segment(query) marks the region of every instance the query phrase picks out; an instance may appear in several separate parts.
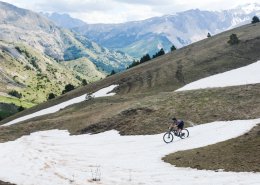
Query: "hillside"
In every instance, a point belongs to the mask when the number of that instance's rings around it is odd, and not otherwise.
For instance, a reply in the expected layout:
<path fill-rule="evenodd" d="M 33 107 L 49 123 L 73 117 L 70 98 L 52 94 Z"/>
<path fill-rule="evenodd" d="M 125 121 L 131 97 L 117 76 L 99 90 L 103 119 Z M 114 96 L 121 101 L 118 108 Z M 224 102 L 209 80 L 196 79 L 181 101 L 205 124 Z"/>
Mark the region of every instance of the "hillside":
<path fill-rule="evenodd" d="M 200 121 L 207 122 L 216 120 L 257 118 L 259 115 L 259 104 L 257 100 L 259 89 L 259 85 L 241 86 L 241 88 L 233 87 L 228 87 L 219 89 L 174 93 L 173 91 L 187 83 L 218 73 L 250 64 L 260 59 L 259 51 L 260 39 L 259 35 L 260 29 L 260 24 L 250 25 L 252 24 L 222 33 L 213 37 L 196 43 L 155 59 L 151 61 L 130 69 L 125 72 L 117 74 L 93 84 L 90 84 L 51 101 L 20 113 L 3 121 L 2 123 L 7 122 L 13 119 L 59 103 L 84 94 L 87 92 L 94 92 L 104 87 L 114 84 L 120 84 L 115 90 L 117 96 L 107 98 L 95 99 L 88 102 L 80 103 L 48 116 L 47 121 L 45 116 L 34 119 L 23 124 L 18 124 L 13 128 L 21 127 L 18 135 L 29 132 L 45 129 L 56 128 L 68 129 L 72 133 L 96 132 L 113 129 L 120 130 L 122 134 L 152 134 L 161 132 L 166 128 L 168 118 L 175 114 L 186 119 L 191 123 Z M 241 41 L 238 45 L 231 46 L 227 42 L 231 33 L 236 33 Z M 182 78 L 177 78 L 176 73 L 178 67 L 182 66 Z M 231 98 L 239 95 L 241 103 L 245 106 L 236 106 L 237 99 Z M 13 127 L 4 128 L 1 130 L 8 133 Z M 216 105 L 212 107 L 210 100 L 214 100 Z M 246 111 L 249 106 L 250 112 Z M 70 123 L 73 119 L 73 125 Z"/>
<path fill-rule="evenodd" d="M 78 59 L 69 61 L 70 62 L 66 62 L 60 63 L 73 71 L 78 72 L 78 73 L 83 75 L 87 80 L 89 82 L 93 82 L 97 81 L 106 77 L 106 75 L 98 70 L 96 66 L 87 58 L 85 57 L 83 57 Z"/>
<path fill-rule="evenodd" d="M 52 92 L 57 95 L 61 94 L 62 90 L 64 89 L 65 85 L 70 83 L 78 87 L 81 83 L 81 79 L 85 79 L 85 76 L 76 72 L 74 72 L 65 67 L 64 67 L 51 58 L 38 52 L 38 51 L 31 47 L 21 44 L 17 44 L 0 41 L 0 66 L 1 70 L 0 78 L 2 79 L 0 85 L 0 91 L 6 94 L 13 90 L 19 91 L 22 95 L 21 100 L 25 100 L 31 102 L 38 103 L 42 102 L 46 100 L 48 94 Z M 87 78 L 87 80 L 91 80 L 92 78 Z"/>
<path fill-rule="evenodd" d="M 112 51 L 100 46 L 83 36 L 59 27 L 52 22 L 41 15 L 28 10 L 19 8 L 8 3 L 0 2 L 0 87 L 0 102 L 10 104 L 14 104 L 19 107 L 28 108 L 47 100 L 50 93 L 54 93 L 56 95 L 60 95 L 64 89 L 65 85 L 71 84 L 77 87 L 82 86 L 82 80 L 86 80 L 87 84 L 105 78 L 112 70 L 119 71 L 124 70 L 133 59 L 121 52 Z M 5 111 L 0 114 L 4 118 L 12 113 L 9 111 Z M 17 96 L 8 96 L 15 91 Z M 19 94 L 21 94 L 21 99 L 17 98 Z"/>
<path fill-rule="evenodd" d="M 101 72 L 110 73 L 114 69 L 119 71 L 126 68 L 133 59 L 121 52 L 112 51 L 102 47 L 83 36 L 57 26 L 52 22 L 39 14 L 35 13 L 31 11 L 19 8 L 7 3 L 0 2 L 0 39 L 9 42 L 15 42 L 22 43 L 34 48 L 40 52 L 58 61 L 67 61 L 77 59 L 83 57 L 87 57 L 90 61 L 96 65 Z"/>
<path fill-rule="evenodd" d="M 0 179 L 14 183 L 36 184 L 43 185 L 47 184 L 51 181 L 55 184 L 88 184 L 96 182 L 106 184 L 172 184 L 173 180 L 179 184 L 200 184 L 207 185 L 213 182 L 217 184 L 257 184 L 260 178 L 259 173 L 251 173 L 259 170 L 257 164 L 260 153 L 258 145 L 258 125 L 260 121 L 260 103 L 259 99 L 260 83 L 259 74 L 251 73 L 257 80 L 250 83 L 239 83 L 223 85 L 224 81 L 230 82 L 229 75 L 236 71 L 252 70 L 252 66 L 258 66 L 260 58 L 260 23 L 243 26 L 214 36 L 192 44 L 137 66 L 94 83 L 89 84 L 44 103 L 18 113 L 0 122 L 9 124 L 0 126 L 0 162 Z M 186 139 L 175 138 L 172 144 L 164 144 L 162 137 L 164 132 L 168 131 L 169 121 L 173 116 L 184 120 L 190 132 L 190 137 Z M 176 90 L 198 80 L 213 79 L 215 74 L 222 76 L 223 82 L 212 87 L 208 88 L 180 91 Z M 234 33 L 238 35 L 240 42 L 234 45 L 228 44 L 229 36 Z M 189 166 L 197 169 L 178 168 L 163 162 L 162 157 L 169 155 L 165 160 L 171 164 L 185 167 Z M 104 92 L 104 88 L 106 97 L 94 96 L 86 101 L 86 93 L 94 95 Z M 31 118 L 11 125 L 9 123 L 17 118 L 21 119 L 26 115 Z M 38 114 L 38 111 L 51 113 L 36 117 L 31 117 L 32 113 Z M 241 80 L 247 80 L 249 76 L 240 74 L 237 78 Z M 238 165 L 237 161 L 245 157 L 251 157 Z M 76 60 L 72 67 L 82 64 L 81 60 Z M 243 172 L 238 174 L 234 172 L 222 172 L 219 167 L 227 171 L 238 171 Z M 212 163 L 210 154 L 217 156 Z M 217 171 L 196 170 L 198 169 L 208 169 Z M 187 165 L 187 158 L 193 163 Z M 248 151 L 255 152 L 248 156 Z M 184 162 L 178 155 L 183 155 Z M 194 153 L 199 156 L 194 159 Z M 184 173 L 186 178 L 180 178 Z M 56 111 L 49 111 L 59 107 Z M 226 158 L 226 154 L 232 155 Z"/>
<path fill-rule="evenodd" d="M 41 16 L 42 15 L 53 21 L 57 26 L 69 29 L 76 27 L 80 27 L 85 25 L 85 22 L 82 21 L 78 19 L 70 17 L 70 15 L 63 13 L 65 14 L 53 13 L 45 13 L 41 12 Z"/>
<path fill-rule="evenodd" d="M 205 147 L 196 149 L 179 152 L 169 155 L 163 158 L 163 160 L 179 167 L 188 167 L 200 169 L 216 170 L 223 169 L 226 171 L 231 171 L 242 172 L 247 171 L 260 172 L 259 164 L 260 162 L 259 156 L 260 150 L 259 144 L 260 142 L 260 126 L 259 124 L 249 132 L 240 137 Z"/>

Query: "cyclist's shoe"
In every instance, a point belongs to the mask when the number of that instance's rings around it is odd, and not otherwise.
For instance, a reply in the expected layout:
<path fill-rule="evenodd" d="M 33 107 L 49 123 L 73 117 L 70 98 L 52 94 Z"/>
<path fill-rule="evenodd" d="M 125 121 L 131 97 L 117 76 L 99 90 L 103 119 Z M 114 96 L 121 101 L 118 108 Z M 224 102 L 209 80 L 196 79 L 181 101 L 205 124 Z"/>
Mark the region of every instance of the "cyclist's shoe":
<path fill-rule="evenodd" d="M 184 136 L 185 134 L 186 133 L 181 133 L 181 136 Z"/>

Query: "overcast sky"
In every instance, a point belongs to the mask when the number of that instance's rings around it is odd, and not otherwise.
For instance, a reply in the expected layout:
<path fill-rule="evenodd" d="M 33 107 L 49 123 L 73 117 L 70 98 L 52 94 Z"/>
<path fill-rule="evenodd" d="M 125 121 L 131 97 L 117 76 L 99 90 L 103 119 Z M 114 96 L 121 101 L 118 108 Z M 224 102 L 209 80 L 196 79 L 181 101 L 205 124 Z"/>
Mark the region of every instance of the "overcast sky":
<path fill-rule="evenodd" d="M 259 2 L 259 0 L 0 0 L 13 4 L 19 7 L 29 9 L 38 12 L 42 11 L 45 12 L 49 12 L 68 13 L 73 17 L 78 18 L 88 23 L 118 23 L 137 20 L 141 20 L 146 19 L 151 17 L 160 16 L 167 14 L 173 14 L 185 10 L 198 8 L 202 10 L 215 10 L 230 9 L 239 5 L 247 4 L 248 3 Z"/>

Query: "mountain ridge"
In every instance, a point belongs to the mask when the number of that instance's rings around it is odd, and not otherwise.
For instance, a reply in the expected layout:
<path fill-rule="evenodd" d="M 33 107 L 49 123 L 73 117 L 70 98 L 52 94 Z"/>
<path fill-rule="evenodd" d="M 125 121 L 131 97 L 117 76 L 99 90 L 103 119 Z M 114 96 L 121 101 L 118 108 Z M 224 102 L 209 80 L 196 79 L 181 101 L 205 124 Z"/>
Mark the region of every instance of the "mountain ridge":
<path fill-rule="evenodd" d="M 155 17 L 144 20 L 115 24 L 85 24 L 85 26 L 70 28 L 73 30 L 86 36 L 92 40 L 106 47 L 123 51 L 135 57 L 139 58 L 148 52 L 151 56 L 163 47 L 168 53 L 172 44 L 179 48 L 200 40 L 206 38 L 208 32 L 213 35 L 232 28 L 248 23 L 254 15 L 260 15 L 260 4 L 254 3 L 256 4 L 247 4 L 233 9 L 220 11 L 210 11 L 194 9 L 176 13 L 173 15 L 166 15 L 159 17 Z M 148 46 L 143 42 L 150 39 L 156 41 L 149 44 L 152 46 Z M 161 44 L 156 44 L 157 41 Z M 139 51 L 141 47 L 143 50 Z"/>
<path fill-rule="evenodd" d="M 59 27 L 48 19 L 47 18 L 29 10 L 19 8 L 7 3 L 0 2 L 0 39 L 11 42 L 22 42 L 28 44 L 28 45 L 37 49 L 43 53 L 59 61 L 67 61 L 77 59 L 83 57 L 88 57 L 102 72 L 102 70 L 109 74 L 114 69 L 119 71 L 123 70 L 132 62 L 132 58 L 121 52 L 112 51 L 100 46 L 87 38 L 80 35 Z"/>
<path fill-rule="evenodd" d="M 112 70 L 119 71 L 125 70 L 132 61 L 132 58 L 122 52 L 113 51 L 103 47 L 83 36 L 77 33 L 72 32 L 67 29 L 61 28 L 48 19 L 32 11 L 26 10 L 4 2 L 0 2 L 0 62 L 1 72 L 0 77 L 1 81 L 0 84 L 1 100 L 4 101 L 10 92 L 15 91 L 21 94 L 21 107 L 24 101 L 28 101 L 36 104 L 47 100 L 49 92 L 56 95 L 60 95 L 66 84 L 71 84 L 76 87 L 80 86 L 83 80 L 89 83 L 105 78 L 107 74 L 110 74 Z M 13 101 L 15 104 L 18 100 L 14 97 Z M 55 83 L 58 85 L 53 85 Z"/>

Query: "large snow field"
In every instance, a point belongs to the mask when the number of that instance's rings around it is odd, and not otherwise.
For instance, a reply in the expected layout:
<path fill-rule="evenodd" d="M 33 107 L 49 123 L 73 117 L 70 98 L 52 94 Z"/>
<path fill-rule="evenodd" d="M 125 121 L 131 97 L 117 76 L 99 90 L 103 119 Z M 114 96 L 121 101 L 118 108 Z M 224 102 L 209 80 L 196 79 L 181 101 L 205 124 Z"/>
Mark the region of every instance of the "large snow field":
<path fill-rule="evenodd" d="M 7 123 L 1 126 L 7 126 L 15 124 L 32 118 L 45 115 L 48 114 L 54 113 L 60 110 L 73 104 L 79 103 L 85 101 L 86 99 L 87 94 L 85 94 L 80 96 L 69 100 L 53 106 L 36 112 L 22 117 L 18 118 Z M 112 85 L 105 88 L 99 90 L 91 95 L 94 98 L 109 96 L 112 96 L 116 94 L 114 93 L 110 93 L 114 88 L 118 86 L 119 85 Z"/>
<path fill-rule="evenodd" d="M 260 61 L 258 61 L 254 63 L 237 69 L 232 70 L 222 73 L 207 77 L 191 83 L 186 85 L 183 87 L 175 91 L 181 91 L 190 90 L 201 89 L 219 87 L 235 86 L 239 85 L 243 85 L 260 83 Z"/>
<path fill-rule="evenodd" d="M 260 173 L 247 172 L 243 173 L 227 172 L 219 172 L 186 168 L 177 168 L 161 160 L 162 157 L 173 152 L 205 146 L 227 140 L 238 136 L 248 131 L 258 123 L 260 123 L 260 119 L 254 120 L 242 120 L 222 122 L 215 122 L 204 124 L 189 128 L 190 133 L 190 137 L 184 140 L 175 137 L 173 142 L 169 144 L 165 144 L 162 138 L 163 134 L 144 136 L 120 136 L 117 131 L 110 131 L 95 135 L 86 135 L 70 136 L 68 132 L 63 130 L 55 130 L 39 132 L 34 133 L 28 136 L 24 136 L 16 140 L 0 144 L 0 179 L 22 185 L 62 185 L 73 184 L 78 185 L 93 184 L 116 185 L 170 185 L 174 184 L 183 185 L 248 185 L 260 185 Z M 96 170 L 100 171 L 101 177 L 101 182 L 91 182 L 92 177 L 96 177 Z"/>

